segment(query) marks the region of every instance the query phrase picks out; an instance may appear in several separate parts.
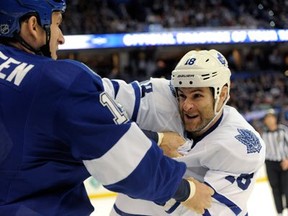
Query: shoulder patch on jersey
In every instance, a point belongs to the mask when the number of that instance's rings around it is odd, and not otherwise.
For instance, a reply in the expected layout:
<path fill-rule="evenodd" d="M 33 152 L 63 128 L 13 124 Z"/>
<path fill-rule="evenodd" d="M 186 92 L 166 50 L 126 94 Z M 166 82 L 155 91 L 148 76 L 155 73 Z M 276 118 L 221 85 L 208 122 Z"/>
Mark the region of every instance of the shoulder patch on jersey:
<path fill-rule="evenodd" d="M 259 153 L 262 147 L 258 138 L 252 131 L 245 129 L 237 129 L 239 133 L 239 135 L 236 135 L 235 138 L 239 141 L 245 145 L 246 145 L 247 149 L 247 153 L 254 153 L 258 152 Z"/>

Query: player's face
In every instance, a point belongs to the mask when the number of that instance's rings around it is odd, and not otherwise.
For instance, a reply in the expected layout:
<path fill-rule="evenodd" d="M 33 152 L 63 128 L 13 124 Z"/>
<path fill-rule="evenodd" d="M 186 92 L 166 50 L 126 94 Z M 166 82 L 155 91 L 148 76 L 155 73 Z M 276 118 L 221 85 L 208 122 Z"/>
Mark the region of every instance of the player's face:
<path fill-rule="evenodd" d="M 52 15 L 52 23 L 50 27 L 51 32 L 50 47 L 51 56 L 53 59 L 57 59 L 57 52 L 59 44 L 63 44 L 65 42 L 64 37 L 60 28 L 60 26 L 62 22 L 62 16 L 61 12 L 53 12 Z"/>
<path fill-rule="evenodd" d="M 270 114 L 268 115 L 264 118 L 264 122 L 267 127 L 271 130 L 274 130 L 277 126 L 277 119 L 275 115 Z"/>
<path fill-rule="evenodd" d="M 203 88 L 178 88 L 178 96 L 179 108 L 180 114 L 186 130 L 187 131 L 195 135 L 201 135 L 199 132 L 213 119 L 214 115 L 214 99 L 211 90 L 207 87 Z"/>

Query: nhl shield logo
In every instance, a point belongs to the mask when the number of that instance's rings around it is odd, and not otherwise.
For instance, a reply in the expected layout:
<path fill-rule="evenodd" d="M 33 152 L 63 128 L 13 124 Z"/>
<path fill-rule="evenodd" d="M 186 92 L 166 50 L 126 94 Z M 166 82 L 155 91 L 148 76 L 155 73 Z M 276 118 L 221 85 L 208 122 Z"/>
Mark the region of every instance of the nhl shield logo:
<path fill-rule="evenodd" d="M 7 24 L 1 24 L 0 27 L 0 35 L 5 35 L 9 33 L 9 25 Z"/>

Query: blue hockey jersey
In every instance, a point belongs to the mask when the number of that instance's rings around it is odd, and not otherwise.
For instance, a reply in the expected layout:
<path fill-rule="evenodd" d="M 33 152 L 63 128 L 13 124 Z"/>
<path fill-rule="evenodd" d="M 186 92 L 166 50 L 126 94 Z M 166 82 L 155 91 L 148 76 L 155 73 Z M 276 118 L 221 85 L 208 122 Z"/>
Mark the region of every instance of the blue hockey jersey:
<path fill-rule="evenodd" d="M 135 123 L 130 122 L 121 108 L 105 93 L 101 78 L 83 64 L 70 60 L 55 60 L 26 53 L 14 48 L 0 45 L 0 192 L 0 215 L 33 215 L 88 215 L 94 210 L 88 198 L 83 182 L 91 174 L 107 188 L 114 191 L 127 194 L 132 197 L 146 199 L 160 203 L 166 201 L 174 194 L 186 168 L 185 164 L 171 160 L 164 156 L 155 143 L 147 138 Z"/>

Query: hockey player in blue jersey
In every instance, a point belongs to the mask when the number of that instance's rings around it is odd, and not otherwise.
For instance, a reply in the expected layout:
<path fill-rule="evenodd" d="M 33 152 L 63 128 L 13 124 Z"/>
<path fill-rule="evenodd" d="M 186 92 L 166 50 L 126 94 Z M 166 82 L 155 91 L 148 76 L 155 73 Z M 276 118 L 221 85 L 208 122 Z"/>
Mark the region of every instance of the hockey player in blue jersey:
<path fill-rule="evenodd" d="M 66 5 L 64 0 L 0 0 L 0 7 L 0 190 L 0 216 L 38 216 L 42 215 L 53 216 L 71 215 L 80 216 L 88 215 L 94 210 L 88 198 L 83 183 L 86 178 L 92 175 L 108 189 L 126 194 L 132 197 L 146 199 L 162 205 L 171 198 L 182 202 L 187 207 L 201 212 L 210 205 L 212 190 L 203 184 L 193 180 L 187 180 L 182 178 L 186 168 L 184 163 L 175 161 L 165 156 L 154 141 L 148 139 L 135 123 L 131 122 L 126 116 L 124 112 L 104 90 L 104 85 L 100 77 L 94 73 L 86 65 L 70 60 L 56 60 L 58 45 L 64 43 L 64 38 L 59 28 Z"/>
<path fill-rule="evenodd" d="M 109 80 L 103 80 L 110 94 L 127 109 L 127 113 L 143 129 L 155 131 L 176 131 L 187 138 L 187 144 L 179 149 L 183 155 L 174 159 L 186 163 L 187 167 L 186 175 L 191 176 L 211 186 L 215 191 L 211 207 L 205 211 L 204 216 L 244 216 L 248 215 L 247 203 L 255 184 L 258 170 L 264 165 L 265 153 L 265 145 L 259 134 L 241 115 L 236 109 L 225 104 L 229 100 L 230 80 L 231 73 L 228 67 L 228 62 L 222 54 L 215 50 L 203 50 L 199 51 L 190 51 L 183 56 L 172 73 L 171 81 L 163 79 L 151 79 L 142 83 L 135 82 L 128 84 L 115 80 L 113 85 L 117 87 L 116 91 L 111 91 Z M 132 198 L 119 193 L 110 216 L 123 215 L 145 215 L 162 216 L 166 215 L 181 216 L 197 216 L 202 215 L 176 202 L 170 202 L 170 207 L 165 210 L 148 201 Z M 130 91 L 135 93 L 130 95 L 129 106 L 122 96 Z"/>

